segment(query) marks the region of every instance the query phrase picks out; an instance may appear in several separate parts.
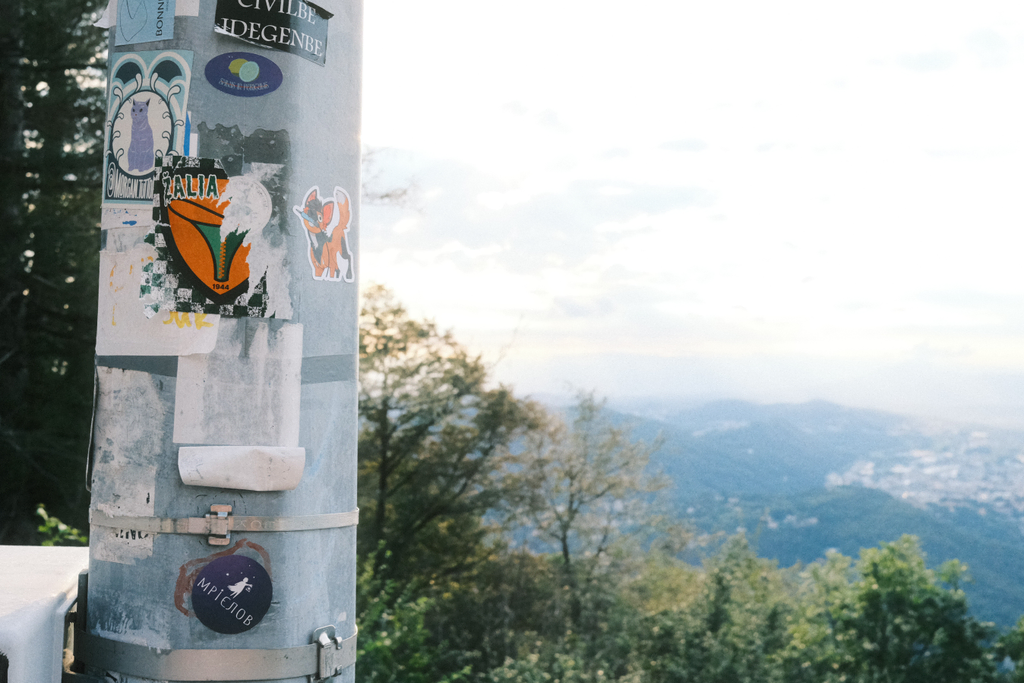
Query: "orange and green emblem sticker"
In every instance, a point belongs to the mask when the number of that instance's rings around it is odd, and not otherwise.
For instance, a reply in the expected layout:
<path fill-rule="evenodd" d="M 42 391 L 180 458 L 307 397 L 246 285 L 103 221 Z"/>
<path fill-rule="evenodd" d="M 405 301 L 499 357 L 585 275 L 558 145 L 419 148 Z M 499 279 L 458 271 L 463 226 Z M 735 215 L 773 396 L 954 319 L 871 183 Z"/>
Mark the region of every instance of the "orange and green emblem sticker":
<path fill-rule="evenodd" d="M 171 233 L 173 249 L 195 277 L 206 289 L 206 296 L 214 301 L 223 301 L 235 298 L 248 288 L 249 268 L 246 259 L 250 247 L 242 245 L 246 232 L 224 230 L 224 213 L 229 202 L 221 199 L 229 181 L 213 174 L 186 174 L 174 176 L 171 197 L 168 207 L 168 220 Z"/>
<path fill-rule="evenodd" d="M 266 315 L 265 276 L 257 283 L 252 282 L 252 271 L 248 259 L 251 248 L 251 233 L 258 234 L 270 218 L 272 210 L 269 192 L 257 181 L 246 176 L 228 177 L 218 159 L 173 156 L 166 157 L 155 187 L 157 201 L 154 210 L 155 230 L 150 237 L 160 256 L 151 272 L 149 281 L 143 281 L 143 298 L 154 300 L 157 306 L 181 312 L 212 313 L 237 317 Z"/>

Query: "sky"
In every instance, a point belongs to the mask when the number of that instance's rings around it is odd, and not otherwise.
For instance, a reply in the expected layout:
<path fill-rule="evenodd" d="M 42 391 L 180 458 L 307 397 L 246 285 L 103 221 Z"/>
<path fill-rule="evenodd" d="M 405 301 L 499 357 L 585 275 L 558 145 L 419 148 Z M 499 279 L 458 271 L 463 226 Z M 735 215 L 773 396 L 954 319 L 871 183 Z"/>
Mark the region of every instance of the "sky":
<path fill-rule="evenodd" d="M 365 181 L 371 189 L 412 186 L 404 206 L 364 206 L 360 228 L 360 281 L 386 284 L 416 317 L 433 319 L 491 364 L 493 376 L 527 396 L 565 395 L 584 388 L 615 400 L 650 396 L 683 401 L 737 398 L 767 403 L 813 400 L 1024 428 L 1024 5 L 1018 2 L 753 2 L 520 0 L 514 3 L 473 0 L 365 0 L 362 142 L 374 153 Z"/>

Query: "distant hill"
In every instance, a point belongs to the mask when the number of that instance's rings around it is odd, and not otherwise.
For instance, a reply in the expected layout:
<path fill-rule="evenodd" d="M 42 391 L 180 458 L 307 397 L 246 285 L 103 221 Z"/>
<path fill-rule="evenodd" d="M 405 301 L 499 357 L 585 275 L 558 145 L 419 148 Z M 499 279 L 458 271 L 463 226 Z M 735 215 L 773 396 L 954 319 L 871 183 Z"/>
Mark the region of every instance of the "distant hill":
<path fill-rule="evenodd" d="M 967 563 L 976 582 L 965 587 L 976 615 L 1005 627 L 1012 625 L 1024 611 L 1024 433 L 924 421 L 878 412 L 847 408 L 824 402 L 763 406 L 734 400 L 680 409 L 649 404 L 643 415 L 633 418 L 634 436 L 648 441 L 660 433 L 665 442 L 651 463 L 675 482 L 670 496 L 678 514 L 703 532 L 746 530 L 762 556 L 778 559 L 781 566 L 813 562 L 831 547 L 855 558 L 862 549 L 909 534 L 918 536 L 933 568 L 953 557 Z"/>

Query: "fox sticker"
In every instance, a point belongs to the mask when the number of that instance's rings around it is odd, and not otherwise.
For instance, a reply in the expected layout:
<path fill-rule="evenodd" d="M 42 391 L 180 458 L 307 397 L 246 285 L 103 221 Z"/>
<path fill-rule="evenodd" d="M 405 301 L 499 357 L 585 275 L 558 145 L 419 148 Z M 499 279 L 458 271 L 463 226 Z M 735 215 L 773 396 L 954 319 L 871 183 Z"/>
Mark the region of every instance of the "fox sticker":
<path fill-rule="evenodd" d="M 314 186 L 306 193 L 301 206 L 294 206 L 293 211 L 302 223 L 309 247 L 309 257 L 314 280 L 353 282 L 355 277 L 354 270 L 354 259 L 349 246 L 347 232 L 350 226 L 351 216 L 351 201 L 346 191 L 340 187 L 334 187 L 333 198 L 326 199 L 322 196 L 318 187 Z"/>

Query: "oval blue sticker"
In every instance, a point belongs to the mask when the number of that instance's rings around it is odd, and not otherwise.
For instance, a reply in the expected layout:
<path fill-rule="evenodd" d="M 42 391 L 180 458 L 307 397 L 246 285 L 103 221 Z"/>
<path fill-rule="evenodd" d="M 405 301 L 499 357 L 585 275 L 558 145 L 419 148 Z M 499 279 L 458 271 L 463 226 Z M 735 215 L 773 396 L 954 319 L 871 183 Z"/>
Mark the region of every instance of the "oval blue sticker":
<path fill-rule="evenodd" d="M 245 52 L 230 52 L 218 56 L 208 62 L 205 69 L 206 79 L 218 90 L 238 97 L 258 97 L 274 91 L 283 83 L 283 73 L 273 61 L 263 56 Z"/>
<path fill-rule="evenodd" d="M 273 593 L 271 580 L 265 569 L 253 559 L 240 555 L 231 555 L 214 560 L 199 573 L 192 588 L 192 607 L 198 619 L 211 630 L 224 634 L 236 634 L 250 630 L 258 624 L 268 611 Z"/>

